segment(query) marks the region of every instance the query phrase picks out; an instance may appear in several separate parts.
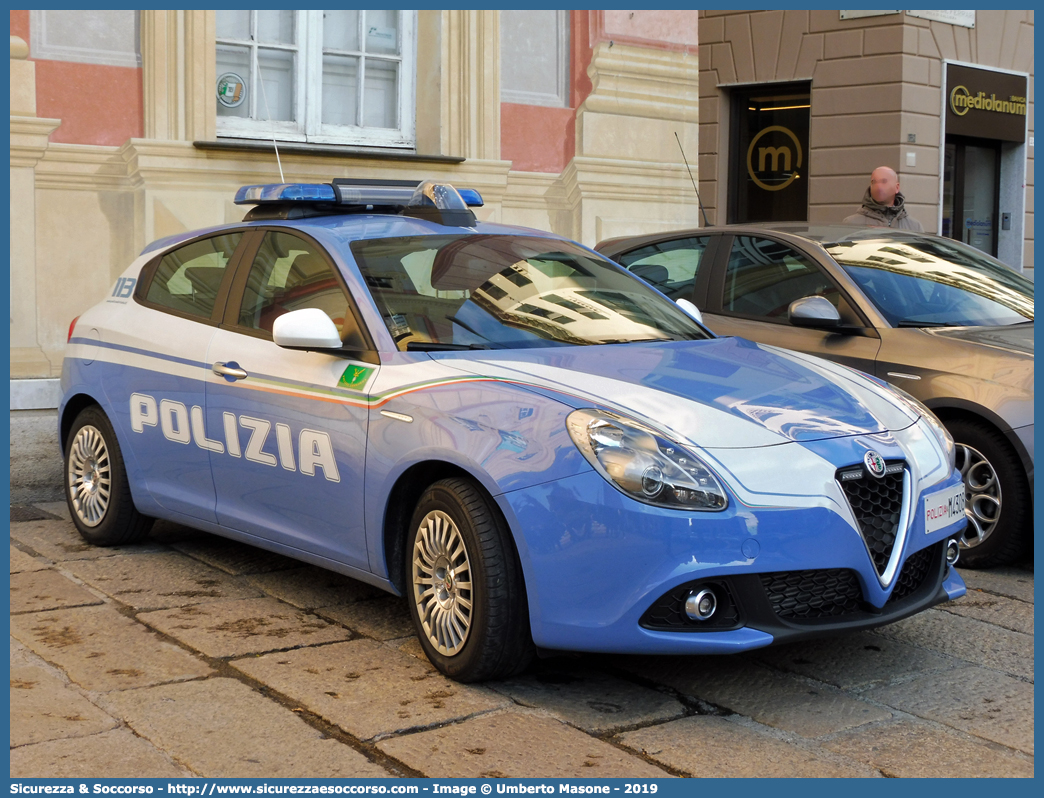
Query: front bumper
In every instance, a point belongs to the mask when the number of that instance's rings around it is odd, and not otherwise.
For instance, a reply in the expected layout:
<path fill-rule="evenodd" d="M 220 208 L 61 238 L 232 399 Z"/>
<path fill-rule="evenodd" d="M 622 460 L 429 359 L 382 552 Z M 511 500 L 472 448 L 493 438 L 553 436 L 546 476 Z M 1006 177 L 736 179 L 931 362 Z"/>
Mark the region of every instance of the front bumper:
<path fill-rule="evenodd" d="M 680 654 L 734 653 L 780 642 L 875 627 L 903 618 L 964 593 L 964 584 L 954 570 L 945 565 L 941 544 L 961 531 L 964 520 L 926 535 L 921 513 L 912 513 L 898 578 L 882 589 L 861 535 L 831 507 L 752 507 L 733 500 L 723 513 L 699 513 L 662 509 L 641 504 L 619 493 L 594 471 L 498 496 L 498 502 L 514 532 L 525 575 L 534 643 L 544 649 L 617 653 Z M 762 575 L 839 569 L 847 572 L 849 592 L 854 584 L 859 599 L 843 613 L 821 617 L 795 617 L 779 613 L 766 589 Z M 736 621 L 724 629 L 711 626 L 664 628 L 648 623 L 647 613 L 666 593 L 687 592 L 694 583 L 725 584 L 736 604 Z M 901 590 L 902 570 L 912 555 L 927 549 L 928 568 L 918 583 Z M 957 480 L 951 477 L 933 490 Z M 922 494 L 912 499 L 919 508 Z"/>

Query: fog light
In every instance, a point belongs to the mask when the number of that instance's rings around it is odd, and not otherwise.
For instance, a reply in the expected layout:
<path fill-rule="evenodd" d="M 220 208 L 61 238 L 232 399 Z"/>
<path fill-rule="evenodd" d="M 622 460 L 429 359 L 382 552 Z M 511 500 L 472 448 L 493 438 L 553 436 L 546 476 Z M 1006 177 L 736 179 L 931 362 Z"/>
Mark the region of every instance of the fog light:
<path fill-rule="evenodd" d="M 955 539 L 950 539 L 946 545 L 946 561 L 949 566 L 953 566 L 958 562 L 960 550 L 958 541 Z"/>
<path fill-rule="evenodd" d="M 717 608 L 717 598 L 713 591 L 709 589 L 703 589 L 699 591 L 692 591 L 685 601 L 685 611 L 687 616 L 691 619 L 697 621 L 707 621 L 712 617 Z"/>

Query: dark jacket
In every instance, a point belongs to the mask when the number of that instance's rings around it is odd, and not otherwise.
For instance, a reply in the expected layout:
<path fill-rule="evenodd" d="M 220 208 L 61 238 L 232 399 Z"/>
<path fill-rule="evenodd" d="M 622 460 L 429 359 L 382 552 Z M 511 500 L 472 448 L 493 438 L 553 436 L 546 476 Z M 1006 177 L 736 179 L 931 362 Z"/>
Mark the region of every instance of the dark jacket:
<path fill-rule="evenodd" d="M 878 202 L 873 198 L 869 186 L 865 193 L 862 205 L 858 212 L 845 218 L 842 223 L 849 225 L 866 226 L 884 226 L 896 229 L 923 232 L 923 228 L 920 222 L 908 215 L 905 206 L 905 198 L 901 192 L 897 192 L 892 206 L 887 206 Z"/>

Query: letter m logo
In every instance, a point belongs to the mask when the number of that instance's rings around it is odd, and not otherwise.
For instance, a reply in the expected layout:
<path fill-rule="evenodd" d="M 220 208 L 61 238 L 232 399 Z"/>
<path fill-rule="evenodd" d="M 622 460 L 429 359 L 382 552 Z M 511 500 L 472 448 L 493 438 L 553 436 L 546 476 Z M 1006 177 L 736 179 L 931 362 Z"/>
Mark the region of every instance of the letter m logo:
<path fill-rule="evenodd" d="M 781 171 L 779 167 L 779 159 L 782 154 L 783 160 L 783 166 L 782 171 L 791 171 L 791 150 L 786 146 L 776 147 L 760 147 L 758 150 L 759 160 L 758 171 L 762 172 L 766 171 L 766 161 L 771 157 L 772 165 L 770 171 L 776 172 Z"/>

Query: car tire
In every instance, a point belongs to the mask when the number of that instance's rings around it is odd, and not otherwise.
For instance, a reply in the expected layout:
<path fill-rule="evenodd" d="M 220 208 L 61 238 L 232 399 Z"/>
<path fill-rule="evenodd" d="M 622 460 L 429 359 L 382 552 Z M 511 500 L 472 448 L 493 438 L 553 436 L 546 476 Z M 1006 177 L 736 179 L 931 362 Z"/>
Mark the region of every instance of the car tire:
<path fill-rule="evenodd" d="M 104 412 L 97 406 L 90 406 L 81 411 L 74 421 L 66 440 L 63 472 L 66 497 L 72 519 L 82 537 L 91 544 L 99 546 L 112 546 L 133 543 L 143 538 L 151 527 L 153 519 L 140 513 L 134 506 L 122 455 L 112 426 Z"/>
<path fill-rule="evenodd" d="M 1031 540 L 1031 498 L 1025 472 L 1017 453 L 999 433 L 983 422 L 965 419 L 954 419 L 945 423 L 956 443 L 956 462 L 966 486 L 968 526 L 962 538 L 959 564 L 971 568 L 986 568 L 1011 563 L 1027 553 Z"/>
<path fill-rule="evenodd" d="M 422 494 L 410 523 L 405 553 L 406 590 L 415 629 L 428 659 L 441 673 L 459 682 L 474 682 L 508 677 L 523 671 L 532 658 L 533 650 L 524 582 L 514 543 L 502 518 L 478 486 L 463 478 L 451 478 L 434 483 Z"/>

